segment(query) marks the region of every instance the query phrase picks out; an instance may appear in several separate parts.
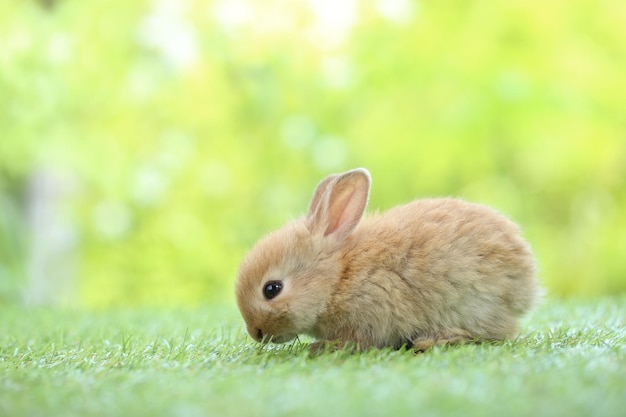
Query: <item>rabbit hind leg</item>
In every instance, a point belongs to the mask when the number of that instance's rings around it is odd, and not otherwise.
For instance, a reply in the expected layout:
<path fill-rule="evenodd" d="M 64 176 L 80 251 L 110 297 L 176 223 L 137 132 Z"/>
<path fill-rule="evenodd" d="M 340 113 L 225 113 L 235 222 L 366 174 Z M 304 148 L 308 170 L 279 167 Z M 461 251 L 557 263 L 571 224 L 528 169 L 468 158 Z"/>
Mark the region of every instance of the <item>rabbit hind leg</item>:
<path fill-rule="evenodd" d="M 477 342 L 477 338 L 466 331 L 461 329 L 448 329 L 444 334 L 426 335 L 415 338 L 412 342 L 413 344 L 413 349 L 418 352 L 424 352 L 436 346 L 451 345 L 458 345 Z"/>

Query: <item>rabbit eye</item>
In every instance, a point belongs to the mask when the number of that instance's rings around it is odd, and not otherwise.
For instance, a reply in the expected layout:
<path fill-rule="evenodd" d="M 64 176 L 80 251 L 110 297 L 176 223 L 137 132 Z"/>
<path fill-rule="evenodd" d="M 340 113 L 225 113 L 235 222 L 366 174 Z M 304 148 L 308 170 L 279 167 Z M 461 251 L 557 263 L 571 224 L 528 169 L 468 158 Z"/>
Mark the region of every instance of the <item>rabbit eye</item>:
<path fill-rule="evenodd" d="M 267 283 L 266 283 L 263 289 L 263 293 L 266 299 L 272 299 L 278 295 L 281 292 L 283 285 L 281 281 L 271 281 Z"/>

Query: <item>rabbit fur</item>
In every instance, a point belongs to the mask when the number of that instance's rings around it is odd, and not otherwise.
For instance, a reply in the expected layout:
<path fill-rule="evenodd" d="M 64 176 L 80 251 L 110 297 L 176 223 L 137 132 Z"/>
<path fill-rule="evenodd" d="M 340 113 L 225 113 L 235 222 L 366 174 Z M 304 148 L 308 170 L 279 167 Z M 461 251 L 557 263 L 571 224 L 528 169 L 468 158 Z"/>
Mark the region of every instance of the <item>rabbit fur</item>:
<path fill-rule="evenodd" d="M 330 175 L 319 184 L 314 194 L 307 215 L 263 237 L 243 259 L 236 282 L 237 303 L 252 338 L 260 342 L 286 342 L 303 333 L 318 339 L 313 348 L 350 344 L 360 349 L 408 346 L 421 351 L 440 344 L 502 340 L 516 335 L 519 317 L 529 311 L 539 296 L 539 286 L 535 276 L 535 261 L 529 246 L 521 237 L 518 226 L 491 208 L 453 198 L 419 199 L 383 213 L 363 216 L 368 200 L 371 181 L 369 172 L 364 169 L 356 169 L 340 174 Z M 267 282 L 278 282 L 282 289 L 270 299 L 263 294 Z"/>

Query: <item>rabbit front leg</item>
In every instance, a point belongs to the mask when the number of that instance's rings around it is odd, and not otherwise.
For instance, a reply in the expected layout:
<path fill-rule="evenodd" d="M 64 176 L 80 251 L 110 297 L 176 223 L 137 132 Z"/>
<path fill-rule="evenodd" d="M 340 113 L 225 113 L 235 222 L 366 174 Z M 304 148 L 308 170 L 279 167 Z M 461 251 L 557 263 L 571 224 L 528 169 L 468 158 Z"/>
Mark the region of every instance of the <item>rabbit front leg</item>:
<path fill-rule="evenodd" d="M 324 353 L 329 352 L 343 351 L 347 352 L 352 353 L 362 352 L 366 350 L 358 344 L 353 343 L 353 342 L 337 340 L 336 341 L 326 340 L 317 340 L 309 345 L 308 349 L 310 354 L 314 356 Z"/>

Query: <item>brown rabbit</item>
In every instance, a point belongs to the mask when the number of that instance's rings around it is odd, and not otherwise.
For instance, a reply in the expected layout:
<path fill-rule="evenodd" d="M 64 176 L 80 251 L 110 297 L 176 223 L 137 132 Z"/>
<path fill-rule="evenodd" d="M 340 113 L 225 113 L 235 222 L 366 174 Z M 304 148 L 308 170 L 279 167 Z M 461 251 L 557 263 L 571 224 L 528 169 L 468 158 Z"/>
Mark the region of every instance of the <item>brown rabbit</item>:
<path fill-rule="evenodd" d="M 360 348 L 409 346 L 422 351 L 439 344 L 489 340 L 501 340 L 516 334 L 518 318 L 530 309 L 538 297 L 539 287 L 535 277 L 535 264 L 530 248 L 521 237 L 518 227 L 502 215 L 487 207 L 450 198 L 417 200 L 362 219 L 368 201 L 371 179 L 367 169 L 355 169 L 345 173 L 327 176 L 316 188 L 306 217 L 291 222 L 260 240 L 242 262 L 236 284 L 237 302 L 251 337 L 258 341 L 286 342 L 303 333 L 319 339 L 311 348 L 320 349 L 327 345 L 341 346 L 351 344 Z"/>

